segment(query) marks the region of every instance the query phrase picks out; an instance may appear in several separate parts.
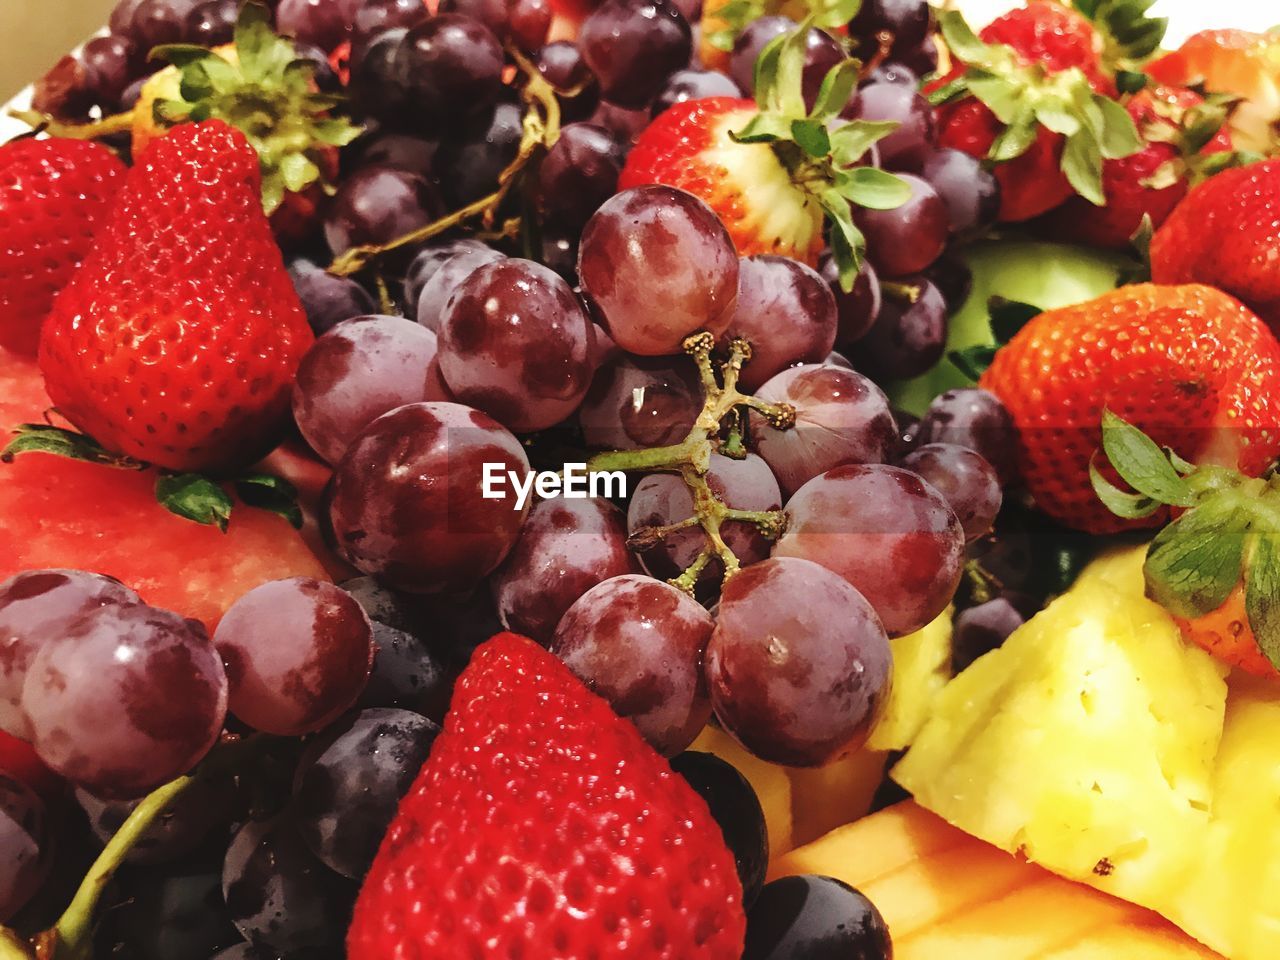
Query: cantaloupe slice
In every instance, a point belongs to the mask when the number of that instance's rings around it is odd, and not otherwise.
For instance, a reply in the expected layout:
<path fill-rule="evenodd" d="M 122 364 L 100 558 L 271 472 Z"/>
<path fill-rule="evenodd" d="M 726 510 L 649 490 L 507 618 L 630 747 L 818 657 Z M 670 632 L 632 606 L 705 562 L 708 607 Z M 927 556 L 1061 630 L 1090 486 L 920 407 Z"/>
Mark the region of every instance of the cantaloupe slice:
<path fill-rule="evenodd" d="M 751 784 L 764 811 L 769 837 L 769 853 L 771 858 L 778 856 L 795 846 L 792 839 L 792 785 L 786 769 L 759 759 L 749 753 L 731 737 L 717 726 L 707 726 L 689 749 L 714 754 L 734 766 Z"/>

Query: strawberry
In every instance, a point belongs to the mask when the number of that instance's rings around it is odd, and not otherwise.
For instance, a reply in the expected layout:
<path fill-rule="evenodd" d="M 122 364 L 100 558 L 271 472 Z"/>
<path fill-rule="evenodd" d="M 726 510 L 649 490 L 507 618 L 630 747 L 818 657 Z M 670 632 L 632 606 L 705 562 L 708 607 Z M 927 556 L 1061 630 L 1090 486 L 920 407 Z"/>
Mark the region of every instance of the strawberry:
<path fill-rule="evenodd" d="M 1145 89 L 1130 98 L 1126 107 L 1146 145 L 1138 152 L 1123 158 L 1103 161 L 1103 183 L 1106 205 L 1100 209 L 1075 196 L 1049 215 L 1045 225 L 1053 238 L 1120 250 L 1127 250 L 1146 217 L 1158 228 L 1188 192 L 1193 175 L 1213 172 L 1233 147 L 1226 121 L 1229 111 L 1225 103 L 1209 102 L 1188 89 L 1159 86 Z"/>
<path fill-rule="evenodd" d="M 756 102 L 726 96 L 687 101 L 665 110 L 639 135 L 619 177 L 618 190 L 650 184 L 664 184 L 685 190 L 701 198 L 721 217 L 741 256 L 777 254 L 815 265 L 826 244 L 823 234 L 824 215 L 832 222 L 831 241 L 845 289 L 851 288 L 865 241 L 853 222 L 851 204 L 878 209 L 896 208 L 911 196 L 907 183 L 881 170 L 857 164 L 871 145 L 892 130 L 896 124 L 857 121 L 834 124 L 854 89 L 860 64 L 848 58 L 829 71 L 813 110 L 806 112 L 800 85 L 807 27 L 776 38 L 761 53 L 757 67 Z"/>
<path fill-rule="evenodd" d="M 1150 253 L 1153 280 L 1160 283 L 1204 283 L 1214 285 L 1246 302 L 1276 330 L 1280 330 L 1280 273 L 1276 269 L 1277 250 L 1280 246 L 1280 158 L 1228 170 L 1193 188 L 1152 238 Z"/>
<path fill-rule="evenodd" d="M 176 471 L 225 470 L 252 462 L 273 447 L 288 420 L 290 389 L 297 365 L 313 337 L 262 210 L 259 158 L 246 139 L 227 124 L 216 120 L 180 126 L 141 153 L 83 267 L 59 297 L 45 325 L 40 345 L 40 365 L 50 397 L 64 418 L 111 450 Z"/>
<path fill-rule="evenodd" d="M 928 87 L 929 97 L 938 107 L 938 143 L 992 162 L 1002 188 L 1001 221 L 1025 221 L 1053 209 L 1075 192 L 1097 206 L 1104 202 L 1101 166 L 1104 159 L 1115 159 L 1135 153 L 1141 146 L 1131 119 L 1120 105 L 1107 97 L 1113 87 L 1102 72 L 1099 58 L 1100 42 L 1089 23 L 1081 16 L 1050 0 L 1035 0 L 990 24 L 978 38 L 955 10 L 942 13 L 938 19 L 949 48 L 959 64 L 951 73 Z"/>
<path fill-rule="evenodd" d="M 581 683 L 557 658 L 527 638 L 504 632 L 480 647 L 458 682 L 445 726 L 416 782 L 402 802 L 357 900 L 348 940 L 348 960 L 387 960 L 394 957 L 524 957 L 554 960 L 645 958 L 679 960 L 740 960 L 746 926 L 735 864 L 704 801 L 643 741 L 636 729 Z"/>
<path fill-rule="evenodd" d="M 1039 508 L 1065 525 L 1092 533 L 1105 533 L 1158 523 L 1160 516 L 1115 517 L 1093 494 L 1089 466 L 1098 446 L 1103 409 L 1111 409 L 1191 461 L 1220 464 L 1256 476 L 1280 450 L 1280 344 L 1261 321 L 1236 299 L 1204 286 L 1161 287 L 1149 284 L 1125 287 L 1087 303 L 1044 312 L 1027 323 L 997 354 L 979 383 L 1002 400 L 1016 424 L 1018 461 L 1027 487 Z"/>
<path fill-rule="evenodd" d="M 0 346 L 31 356 L 36 352 L 42 324 L 58 292 L 66 285 L 93 245 L 94 234 L 107 213 L 125 172 L 124 164 L 110 151 L 97 143 L 73 140 L 24 138 L 0 145 L 0 248 L 6 252 L 0 271 Z"/>

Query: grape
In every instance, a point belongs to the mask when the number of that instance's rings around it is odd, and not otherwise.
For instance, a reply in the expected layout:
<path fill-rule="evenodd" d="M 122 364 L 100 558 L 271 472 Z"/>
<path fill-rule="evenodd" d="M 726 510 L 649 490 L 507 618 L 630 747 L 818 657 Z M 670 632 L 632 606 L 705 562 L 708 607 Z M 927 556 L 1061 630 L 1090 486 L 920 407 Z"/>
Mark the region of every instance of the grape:
<path fill-rule="evenodd" d="M 414 110 L 409 87 L 408 70 L 404 53 L 408 27 L 394 27 L 371 35 L 361 45 L 354 47 L 350 64 L 350 77 L 349 88 L 351 99 L 360 112 L 377 119 L 392 127 L 404 125 L 407 118 L 424 121 L 420 124 L 429 128 L 434 125 L 434 119 L 419 117 Z"/>
<path fill-rule="evenodd" d="M 882 165 L 891 170 L 919 171 L 923 163 L 934 147 L 936 136 L 933 106 L 912 87 L 899 83 L 876 83 L 861 87 L 840 115 L 849 120 L 891 121 L 900 125 L 877 143 Z"/>
<path fill-rule="evenodd" d="M 241 3 L 240 0 L 205 0 L 188 15 L 185 24 L 184 33 L 190 43 L 210 47 L 228 43 L 232 41 Z"/>
<path fill-rule="evenodd" d="M 713 453 L 706 477 L 709 488 L 730 508 L 757 511 L 779 510 L 783 502 L 778 483 L 764 460 L 752 453 L 740 461 Z M 654 474 L 645 477 L 634 489 L 627 516 L 627 529 L 632 535 L 645 528 L 677 523 L 694 515 L 693 499 L 686 483 L 680 475 Z M 700 525 L 672 533 L 642 554 L 645 566 L 653 576 L 664 579 L 675 578 L 694 562 L 708 542 Z M 721 526 L 721 533 L 726 543 L 744 566 L 760 561 L 769 555 L 771 543 L 754 524 L 738 520 L 728 520 Z M 710 563 L 700 579 L 700 585 L 714 593 L 723 571 L 719 560 Z"/>
<path fill-rule="evenodd" d="M 324 230 L 331 251 L 336 255 L 356 246 L 384 244 L 431 222 L 446 211 L 436 188 L 422 176 L 392 167 L 368 166 L 355 171 L 342 182 L 332 200 L 325 219 Z"/>
<path fill-rule="evenodd" d="M 478 112 L 495 103 L 502 88 L 503 53 L 500 43 L 490 30 L 476 20 L 456 14 L 442 13 L 410 28 L 404 39 L 399 58 L 403 65 L 409 97 L 416 113 L 429 122 L 442 120 L 464 110 Z"/>
<path fill-rule="evenodd" d="M 894 455 L 891 459 L 901 459 L 920 446 L 919 429 L 919 418 L 901 409 L 894 409 L 893 414 L 898 427 L 898 435 Z"/>
<path fill-rule="evenodd" d="M 624 146 L 605 128 L 586 123 L 576 123 L 563 127 L 559 139 L 543 159 L 538 172 L 538 205 L 545 218 L 555 225 L 577 233 L 605 201 L 614 194 L 625 157 Z"/>
<path fill-rule="evenodd" d="M 351 26 L 351 61 L 353 65 L 362 59 L 370 43 L 378 36 L 390 30 L 411 28 L 426 20 L 430 14 L 421 0 L 365 0 L 356 11 Z"/>
<path fill-rule="evenodd" d="M 895 50 L 894 56 L 899 59 L 904 67 L 911 70 L 917 77 L 926 77 L 936 73 L 939 65 L 939 50 L 937 40 L 931 35 L 926 37 L 917 44 L 909 48 L 900 48 Z"/>
<path fill-rule="evenodd" d="M 215 631 L 214 642 L 226 665 L 230 688 L 229 709 L 240 721 L 262 732 L 294 737 L 321 729 L 354 705 L 368 681 L 374 653 L 369 619 L 355 600 L 337 586 L 304 576 L 267 582 L 243 595 L 226 613 Z"/>
<path fill-rule="evenodd" d="M 671 759 L 671 767 L 702 797 L 721 830 L 725 843 L 733 855 L 743 891 L 742 901 L 744 908 L 750 908 L 763 886 L 768 866 L 768 837 L 766 820 L 759 800 L 749 781 L 731 764 L 713 754 L 687 750 Z"/>
<path fill-rule="evenodd" d="M 922 443 L 951 443 L 976 451 L 984 457 L 995 469 L 1003 486 L 1008 486 L 1016 479 L 1015 430 L 1012 418 L 1002 403 L 993 393 L 977 388 L 949 390 L 934 399 L 921 421 L 919 434 Z"/>
<path fill-rule="evenodd" d="M 543 263 L 571 284 L 576 284 L 577 280 L 576 272 L 578 247 L 575 235 L 558 235 L 554 232 L 556 227 L 542 230 L 541 259 Z M 595 326 L 596 340 L 605 335 L 601 327 Z M 601 352 L 598 348 L 595 356 L 599 359 Z"/>
<path fill-rule="evenodd" d="M 291 36 L 304 43 L 312 44 L 329 52 L 347 39 L 357 11 L 366 0 L 280 0 L 276 12 L 276 27 L 281 34 Z"/>
<path fill-rule="evenodd" d="M 492 193 L 497 186 L 499 175 L 516 157 L 523 132 L 523 108 L 517 103 L 503 99 L 489 109 L 476 114 L 452 132 L 452 136 L 442 144 L 438 162 L 440 178 L 445 192 L 453 207 L 459 207 Z"/>
<path fill-rule="evenodd" d="M 314 856 L 302 838 L 295 822 L 286 814 L 265 822 L 249 822 L 240 828 L 227 850 L 222 873 L 223 895 L 232 920 L 245 938 L 286 953 L 311 948 L 324 948 L 342 941 L 355 891 L 350 882 L 331 871 Z"/>
<path fill-rule="evenodd" d="M 330 514 L 340 556 L 365 573 L 374 575 L 395 588 L 420 593 L 470 589 L 499 565 L 516 541 L 526 510 L 515 509 L 516 498 L 507 484 L 495 487 L 499 497 L 483 497 L 484 464 L 496 464 L 504 477 L 511 471 L 523 479 L 530 466 L 521 445 L 509 432 L 483 413 L 455 403 L 431 402 L 407 405 L 378 418 L 357 437 L 336 469 Z"/>
<path fill-rule="evenodd" d="M 654 118 L 673 105 L 692 100 L 723 96 L 738 98 L 743 96 L 743 92 L 733 80 L 719 71 L 693 67 L 689 67 L 675 72 L 669 77 L 665 86 L 654 99 L 649 111 Z"/>
<path fill-rule="evenodd" d="M 863 745 L 886 703 L 891 685 L 892 659 L 887 637 L 870 603 L 844 579 L 813 562 L 793 557 L 772 558 L 744 569 L 723 586 L 714 633 L 706 649 L 706 677 L 715 714 L 724 728 L 752 753 L 769 762 L 808 767 L 822 766 Z"/>
<path fill-rule="evenodd" d="M 836 342 L 840 347 L 847 347 L 866 335 L 873 325 L 881 308 L 882 294 L 879 280 L 874 267 L 864 257 L 852 289 L 846 294 L 839 283 L 839 267 L 834 257 L 828 253 L 820 260 L 819 271 L 830 287 L 836 302 L 838 320 Z"/>
<path fill-rule="evenodd" d="M 736 338 L 746 339 L 752 345 L 752 356 L 741 372 L 738 383 L 748 392 L 754 391 L 776 374 L 797 362 L 810 363 L 821 361 L 833 349 L 838 323 L 835 299 L 828 284 L 811 268 L 787 257 L 763 255 L 743 259 L 740 263 L 736 311 L 720 342 Z"/>
<path fill-rule="evenodd" d="M 529 637 L 546 646 L 564 613 L 588 590 L 604 580 L 640 571 L 638 564 L 627 546 L 625 520 L 620 510 L 606 499 L 554 499 L 540 501 L 532 507 L 518 542 L 491 580 L 497 611 L 505 628 Z"/>
<path fill-rule="evenodd" d="M 289 274 L 313 331 L 320 336 L 339 322 L 375 312 L 375 303 L 370 294 L 354 280 L 334 276 L 307 259 L 297 258 L 289 264 Z"/>
<path fill-rule="evenodd" d="M 137 53 L 128 41 L 120 37 L 109 35 L 93 38 L 86 42 L 80 52 L 79 57 L 85 68 L 88 88 L 95 92 L 97 102 L 101 105 L 117 104 L 132 79 L 132 61 Z"/>
<path fill-rule="evenodd" d="M 845 356 L 837 351 L 832 350 L 822 362 L 822 365 L 839 367 L 851 371 L 855 369 L 851 361 Z M 804 366 L 807 364 L 799 364 L 795 366 Z"/>
<path fill-rule="evenodd" d="M 888 210 L 873 210 L 856 206 L 854 212 L 855 220 L 866 237 L 868 256 L 880 276 L 900 277 L 919 272 L 936 260 L 945 248 L 950 228 L 950 222 L 946 206 L 933 188 L 926 181 L 910 174 L 903 174 L 899 177 L 911 188 L 911 196 L 902 206 Z"/>
<path fill-rule="evenodd" d="M 417 174 L 435 180 L 435 167 L 440 145 L 436 140 L 403 133 L 389 132 L 378 134 L 362 141 L 352 149 L 357 152 L 349 161 L 352 170 L 364 166 L 387 166 Z"/>
<path fill-rule="evenodd" d="M 462 594 L 440 594 L 414 598 L 421 603 L 424 615 L 433 626 L 433 646 L 451 666 L 461 668 L 469 661 L 476 647 L 503 629 L 497 614 L 490 591 L 482 587 Z"/>
<path fill-rule="evenodd" d="M 223 666 L 202 625 L 167 611 L 127 602 L 100 606 L 66 626 L 59 641 L 44 644 L 31 660 L 20 703 L 30 721 L 34 745 L 42 761 L 70 781 L 108 799 L 137 797 L 191 769 L 207 752 L 218 738 L 226 711 L 229 684 Z"/>
<path fill-rule="evenodd" d="M 671 74 L 689 64 L 693 50 L 691 28 L 679 10 L 665 0 L 606 0 L 586 17 L 579 31 L 578 44 L 586 63 L 598 80 L 603 99 L 629 109 L 642 109 L 660 92 Z"/>
<path fill-rule="evenodd" d="M 934 284 L 942 296 L 949 313 L 954 314 L 966 303 L 973 287 L 973 274 L 964 258 L 949 248 L 942 256 L 923 272 L 922 276 Z"/>
<path fill-rule="evenodd" d="M 756 63 L 761 52 L 772 40 L 796 29 L 798 24 L 788 17 L 773 15 L 756 18 L 746 25 L 736 39 L 730 59 L 729 74 L 738 87 L 748 95 L 754 95 L 754 75 Z"/>
<path fill-rule="evenodd" d="M 343 84 L 329 59 L 329 53 L 314 45 L 294 42 L 295 59 L 306 62 L 310 68 L 312 80 L 317 90 L 325 93 L 334 94 L 342 90 Z"/>
<path fill-rule="evenodd" d="M 1008 597 L 998 597 L 987 602 L 965 609 L 956 615 L 953 628 L 952 657 L 952 667 L 955 673 L 960 673 L 983 655 L 1000 647 L 1009 636 L 1025 622 L 1024 615 Z"/>
<path fill-rule="evenodd" d="M 0 770 L 0 923 L 6 922 L 23 907 L 37 891 L 49 867 L 48 836 L 43 802 L 31 789 L 18 780 Z"/>
<path fill-rule="evenodd" d="M 686 336 L 704 329 L 719 337 L 732 320 L 737 294 L 739 264 L 732 240 L 716 214 L 695 196 L 666 186 L 653 185 L 623 191 L 606 202 L 586 224 L 579 254 L 579 273 L 584 291 L 601 311 L 610 336 L 627 352 L 650 356 L 679 353 Z"/>
<path fill-rule="evenodd" d="M 142 0 L 135 4 L 121 4 L 113 14 L 111 20 L 111 32 L 129 40 L 136 49 L 145 55 L 157 46 L 186 40 L 184 33 L 188 17 L 201 0 Z"/>
<path fill-rule="evenodd" d="M 280 955 L 274 951 L 245 942 L 242 942 L 216 954 L 211 960 L 281 960 Z"/>
<path fill-rule="evenodd" d="M 568 284 L 553 271 L 533 261 L 511 258 L 481 266 L 456 288 L 445 306 L 439 344 L 440 369 L 450 390 L 460 402 L 480 409 L 514 432 L 532 432 L 550 427 L 569 416 L 580 404 L 590 384 L 593 371 L 593 327 Z"/>
<path fill-rule="evenodd" d="M 579 411 L 579 421 L 586 444 L 594 449 L 633 449 L 677 443 L 688 435 L 702 407 L 696 375 L 686 358 L 656 358 L 636 357 L 620 352 L 600 366 Z"/>
<path fill-rule="evenodd" d="M 981 455 L 967 448 L 952 444 L 930 443 L 919 447 L 900 461 L 901 466 L 918 474 L 944 497 L 960 521 L 967 541 L 971 542 L 990 532 L 1002 502 L 1001 486 L 994 469 Z"/>
<path fill-rule="evenodd" d="M 908 379 L 925 373 L 940 360 L 945 350 L 947 331 L 947 306 L 937 286 L 920 276 L 903 279 L 903 283 L 912 290 L 910 296 L 896 294 L 884 299 L 875 323 L 867 334 L 852 346 L 856 364 L 879 380 Z"/>
<path fill-rule="evenodd" d="M 893 950 L 888 926 L 875 905 L 856 889 L 837 879 L 815 875 L 782 877 L 767 884 L 749 913 L 743 960 L 825 960 L 892 960 Z"/>
<path fill-rule="evenodd" d="M 481 266 L 502 260 L 504 256 L 497 251 L 482 244 L 472 248 L 460 249 L 452 256 L 442 261 L 424 282 L 418 294 L 416 318 L 421 325 L 438 333 L 442 330 L 445 308 L 456 289 Z"/>
<path fill-rule="evenodd" d="M 860 87 L 881 83 L 901 84 L 914 90 L 918 88 L 920 84 L 919 76 L 908 67 L 901 63 L 893 62 L 882 62 L 870 68 L 858 83 Z"/>
<path fill-rule="evenodd" d="M 118 107 L 131 80 L 137 52 L 129 41 L 122 37 L 110 35 L 90 39 L 79 52 L 62 57 L 34 86 L 31 103 L 34 109 L 68 121 L 86 120 L 95 106 L 112 113 Z"/>
<path fill-rule="evenodd" d="M 984 231 L 995 223 L 1000 207 L 1000 186 L 995 176 L 976 159 L 963 151 L 947 148 L 938 148 L 925 158 L 921 167 L 921 175 L 934 189 L 942 200 L 947 209 L 952 234 L 965 237 Z"/>
<path fill-rule="evenodd" d="M 563 122 L 568 123 L 584 120 L 592 114 L 599 100 L 598 86 L 577 45 L 567 40 L 559 40 L 548 44 L 539 51 L 536 64 L 543 77 L 559 91 L 580 90 L 575 96 L 559 95 Z"/>
<path fill-rule="evenodd" d="M 482 23 L 500 40 L 511 39 L 525 53 L 536 53 L 546 41 L 553 17 L 552 8 L 548 0 L 442 0 L 438 12 L 462 14 Z"/>
<path fill-rule="evenodd" d="M 863 0 L 859 10 L 849 24 L 849 34 L 851 38 L 869 41 L 868 48 L 872 53 L 879 48 L 877 33 L 886 32 L 892 35 L 892 50 L 905 50 L 923 41 L 927 36 L 931 23 L 931 13 L 927 0 Z"/>
<path fill-rule="evenodd" d="M 875 465 L 843 465 L 816 477 L 799 490 L 787 504 L 787 529 L 774 546 L 774 557 L 797 557 L 814 561 L 843 576 L 869 600 L 890 636 L 902 636 L 922 628 L 947 608 L 959 584 L 964 562 L 964 534 L 959 521 L 941 494 L 916 475 L 898 467 Z"/>
<path fill-rule="evenodd" d="M 115 34 L 124 35 L 130 31 L 134 17 L 138 8 L 144 0 L 117 0 L 108 19 L 110 31 Z"/>
<path fill-rule="evenodd" d="M 778 374 L 757 391 L 757 397 L 768 402 L 792 404 L 796 411 L 795 427 L 784 432 L 772 429 L 755 414 L 751 415 L 756 451 L 769 464 L 783 492 L 788 498 L 812 478 L 836 466 L 853 463 L 882 463 L 893 453 L 896 428 L 887 397 L 874 383 L 853 370 L 827 364 L 794 367 Z"/>
<path fill-rule="evenodd" d="M 299 770 L 293 791 L 299 832 L 313 853 L 332 870 L 355 881 L 364 878 L 401 800 L 425 762 L 440 728 L 425 717 L 405 710 L 372 709 L 363 711 L 325 734 L 312 761 Z"/>
<path fill-rule="evenodd" d="M 229 780 L 202 776 L 171 801 L 163 812 L 146 830 L 130 849 L 126 858 L 127 862 L 137 864 L 153 864 L 169 862 L 187 855 L 197 848 L 216 826 L 226 822 L 228 809 L 235 799 L 235 789 Z M 115 835 L 141 800 L 109 800 L 98 797 L 79 787 L 75 792 L 76 800 L 88 817 L 90 827 L 95 835 L 104 845 Z"/>
<path fill-rule="evenodd" d="M 397 407 L 425 399 L 426 371 L 437 352 L 437 335 L 422 326 L 399 317 L 367 315 L 342 322 L 317 339 L 299 365 L 293 393 L 293 413 L 300 431 L 311 447 L 332 465 L 339 461 L 355 435 L 377 417 Z"/>
<path fill-rule="evenodd" d="M 139 602 L 138 595 L 113 578 L 74 570 L 31 570 L 19 573 L 0 584 L 0 729 L 24 740 L 31 740 L 32 730 L 21 708 L 22 689 L 30 665 L 41 645 L 59 640 L 76 619 L 103 606 Z"/>
<path fill-rule="evenodd" d="M 492 251 L 483 242 L 470 238 L 461 238 L 453 240 L 438 241 L 423 247 L 409 265 L 404 282 L 403 296 L 406 315 L 411 318 L 418 318 L 419 305 L 424 288 L 446 262 L 461 253 Z M 438 322 L 423 325 L 438 332 Z M 441 299 L 441 306 L 448 296 L 447 292 Z"/>
<path fill-rule="evenodd" d="M 652 120 L 648 108 L 633 109 L 621 107 L 606 101 L 601 101 L 587 120 L 608 130 L 629 147 L 648 126 Z"/>
<path fill-rule="evenodd" d="M 620 716 L 630 719 L 649 743 L 666 757 L 681 752 L 692 742 L 711 716 L 702 670 L 702 659 L 714 623 L 709 613 L 695 600 L 672 586 L 642 575 L 627 575 L 606 580 L 585 593 L 569 608 L 555 630 L 550 649 L 595 692 L 606 700 Z"/>
<path fill-rule="evenodd" d="M 122 871 L 116 877 L 120 900 L 104 912 L 102 926 L 97 935 L 98 957 L 127 958 L 131 960 L 198 960 L 241 941 L 241 936 L 229 918 L 222 894 L 219 864 L 206 856 L 162 869 L 133 869 Z"/>

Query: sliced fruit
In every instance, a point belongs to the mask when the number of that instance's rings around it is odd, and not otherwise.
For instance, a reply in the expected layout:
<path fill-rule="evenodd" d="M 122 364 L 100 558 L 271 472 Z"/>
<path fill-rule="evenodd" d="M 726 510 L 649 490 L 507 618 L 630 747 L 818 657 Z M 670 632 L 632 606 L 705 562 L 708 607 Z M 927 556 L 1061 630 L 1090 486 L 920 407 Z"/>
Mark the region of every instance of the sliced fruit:
<path fill-rule="evenodd" d="M 769 851 L 771 859 L 793 848 L 793 827 L 792 784 L 786 768 L 763 761 L 751 755 L 725 732 L 717 727 L 708 725 L 688 749 L 714 754 L 732 765 L 748 780 L 755 792 L 764 812 L 769 836 Z"/>
<path fill-rule="evenodd" d="M 953 610 L 949 609 L 919 631 L 890 640 L 894 665 L 893 687 L 884 712 L 868 742 L 868 749 L 882 751 L 902 750 L 913 741 L 930 714 L 935 700 L 951 678 L 951 643 Z"/>
<path fill-rule="evenodd" d="M 811 769 L 787 768 L 791 783 L 792 805 L 792 843 L 797 845 L 809 843 L 834 829 L 863 817 L 871 810 L 876 792 L 884 778 L 888 754 L 882 751 L 863 749 L 825 766 Z"/>

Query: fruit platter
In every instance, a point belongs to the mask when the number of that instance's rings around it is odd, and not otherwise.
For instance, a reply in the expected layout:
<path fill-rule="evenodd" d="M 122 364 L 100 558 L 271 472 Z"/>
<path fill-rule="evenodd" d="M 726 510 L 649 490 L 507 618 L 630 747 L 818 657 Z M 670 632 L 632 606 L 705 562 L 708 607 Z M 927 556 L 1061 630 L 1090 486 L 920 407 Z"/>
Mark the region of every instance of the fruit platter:
<path fill-rule="evenodd" d="M 1280 952 L 1280 35 L 1262 3 L 1184 6 L 1135 0 L 119 0 L 102 32 L 49 67 L 0 123 L 0 960 L 1274 960 Z"/>

